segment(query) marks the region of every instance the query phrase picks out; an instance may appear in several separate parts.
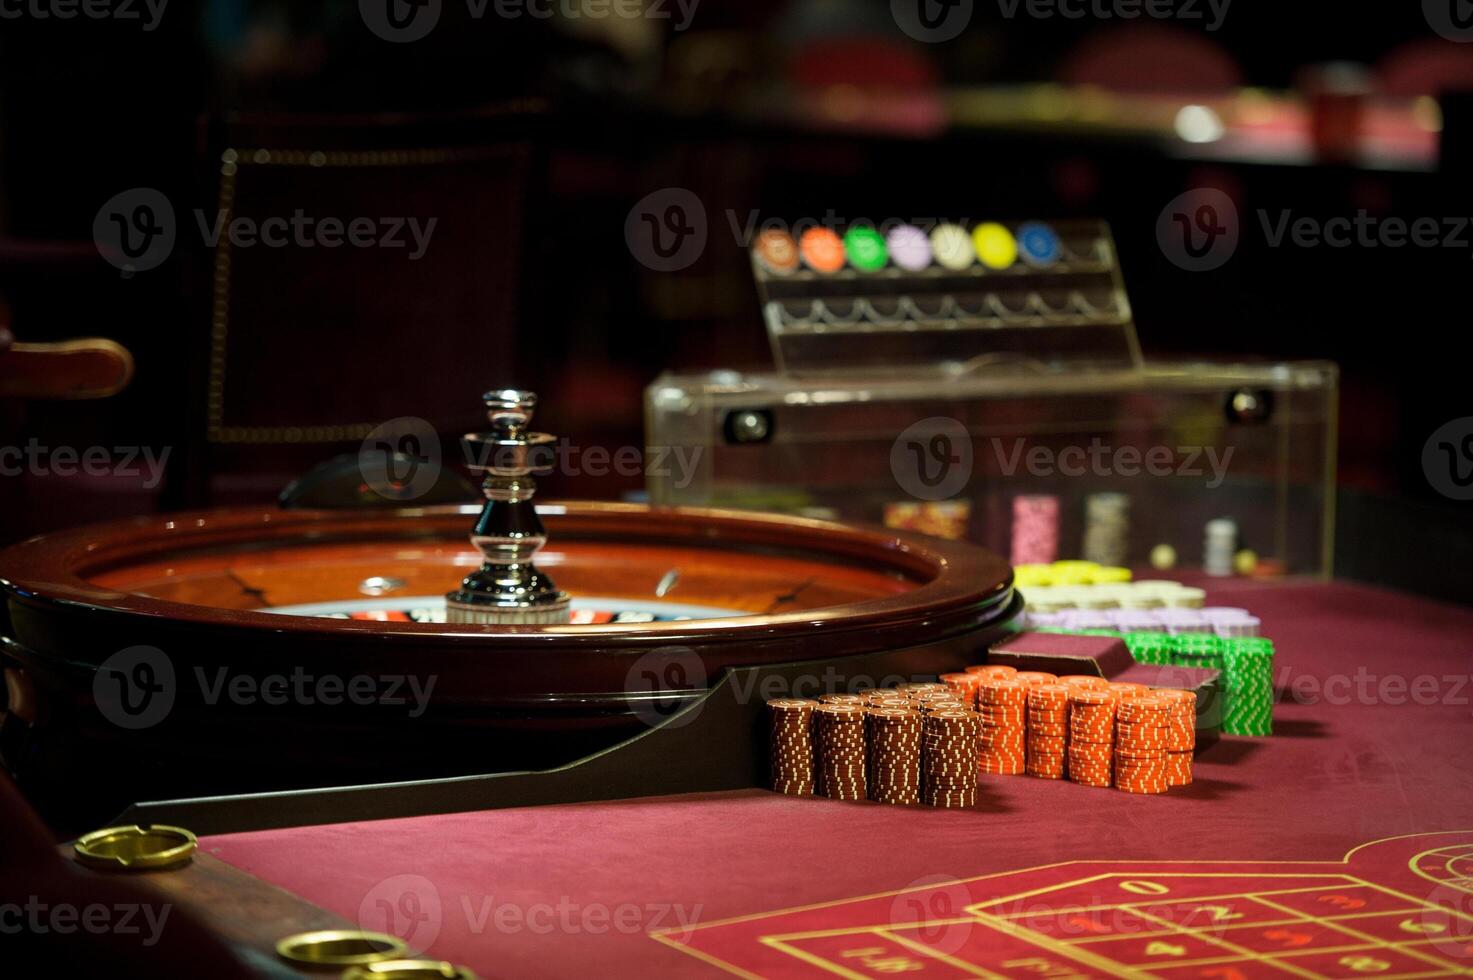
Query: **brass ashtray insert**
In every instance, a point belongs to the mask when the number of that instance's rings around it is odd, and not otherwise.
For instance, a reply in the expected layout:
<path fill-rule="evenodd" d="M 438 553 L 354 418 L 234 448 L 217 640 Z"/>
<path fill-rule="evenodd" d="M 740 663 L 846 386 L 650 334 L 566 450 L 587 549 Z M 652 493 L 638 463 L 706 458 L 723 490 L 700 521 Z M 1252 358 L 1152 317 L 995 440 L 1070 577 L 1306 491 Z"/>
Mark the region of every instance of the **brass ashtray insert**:
<path fill-rule="evenodd" d="M 408 951 L 407 945 L 397 937 L 382 933 L 350 929 L 331 929 L 292 934 L 277 942 L 276 950 L 279 955 L 294 962 L 319 966 L 354 966 L 402 958 Z"/>
<path fill-rule="evenodd" d="M 113 871 L 157 870 L 179 866 L 189 861 L 197 849 L 197 837 L 191 832 L 182 828 L 158 824 L 111 827 L 91 832 L 74 841 L 74 855 L 78 862 L 95 869 Z"/>
<path fill-rule="evenodd" d="M 473 972 L 450 962 L 430 959 L 405 959 L 401 960 L 388 960 L 350 968 L 342 974 L 341 980 L 480 980 Z"/>

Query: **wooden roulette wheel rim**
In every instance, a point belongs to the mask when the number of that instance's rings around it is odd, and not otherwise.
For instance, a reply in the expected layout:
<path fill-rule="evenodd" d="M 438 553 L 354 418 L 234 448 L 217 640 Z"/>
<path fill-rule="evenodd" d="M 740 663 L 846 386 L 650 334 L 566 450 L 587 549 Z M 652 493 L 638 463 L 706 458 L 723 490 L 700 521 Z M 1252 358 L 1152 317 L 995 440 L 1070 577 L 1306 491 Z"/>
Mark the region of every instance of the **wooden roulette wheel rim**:
<path fill-rule="evenodd" d="M 649 693 L 630 689 L 631 667 L 653 651 L 679 650 L 704 675 L 675 685 L 693 696 L 728 668 L 922 651 L 906 669 L 933 670 L 932 664 L 966 662 L 1017 613 L 1010 568 L 1004 560 L 975 547 L 889 530 L 746 512 L 587 502 L 539 505 L 551 541 L 539 557 L 568 592 L 649 594 L 659 570 L 684 567 L 674 594 L 679 601 L 727 608 L 725 618 L 592 625 L 500 626 L 321 618 L 263 611 L 263 607 L 352 596 L 365 569 L 393 572 L 399 554 L 422 595 L 451 588 L 476 559 L 465 540 L 474 507 L 315 511 L 248 508 L 181 514 L 94 525 L 33 538 L 0 552 L 3 657 L 11 694 L 1 751 L 14 772 L 18 757 L 84 770 L 105 780 L 105 758 L 88 768 L 84 754 L 124 738 L 137 752 L 216 753 L 234 737 L 248 738 L 259 751 L 280 747 L 279 769 L 311 739 L 314 765 L 332 765 L 334 780 L 375 779 L 427 773 L 409 760 L 429 758 L 439 775 L 466 769 L 462 735 L 497 731 L 539 735 L 597 729 L 604 740 L 629 736 L 634 703 Z M 437 679 L 430 709 L 412 725 L 373 712 L 336 716 L 283 707 L 205 705 L 183 683 L 168 720 L 144 732 L 120 732 L 101 722 L 92 684 L 107 657 L 140 644 L 166 651 L 179 678 L 223 670 L 270 674 L 304 666 L 321 675 L 417 671 Z M 808 581 L 796 600 L 760 608 L 774 595 L 751 586 Z M 261 779 L 208 783 L 200 791 L 261 787 Z M 573 739 L 560 757 L 575 758 L 593 745 Z M 315 776 L 304 771 L 282 781 L 309 785 Z M 470 771 L 495 771 L 497 764 L 482 757 Z M 237 754 L 230 767 L 243 774 L 252 763 Z"/>
<path fill-rule="evenodd" d="M 446 648 L 637 649 L 672 642 L 693 643 L 704 649 L 772 642 L 801 645 L 805 637 L 823 636 L 829 657 L 880 645 L 873 638 L 903 633 L 912 644 L 986 619 L 1007 601 L 1012 571 L 999 557 L 973 547 L 896 531 L 859 528 L 793 517 L 733 511 L 588 502 L 539 505 L 551 537 L 549 552 L 577 543 L 624 543 L 730 553 L 752 561 L 793 556 L 842 569 L 857 567 L 905 580 L 910 587 L 870 598 L 796 610 L 754 613 L 737 610 L 723 619 L 627 624 L 540 626 L 492 626 L 329 619 L 178 601 L 109 586 L 124 571 L 196 558 L 222 557 L 222 568 L 276 546 L 303 545 L 324 550 L 356 543 L 440 543 L 471 556 L 462 543 L 470 507 L 449 507 L 372 512 L 235 509 L 100 524 L 36 537 L 0 552 L 0 584 L 18 621 L 31 612 L 83 616 L 102 614 L 237 632 L 264 630 L 283 638 L 372 636 Z M 729 655 L 762 663 L 759 651 Z M 744 563 L 732 561 L 732 573 L 741 574 Z"/>

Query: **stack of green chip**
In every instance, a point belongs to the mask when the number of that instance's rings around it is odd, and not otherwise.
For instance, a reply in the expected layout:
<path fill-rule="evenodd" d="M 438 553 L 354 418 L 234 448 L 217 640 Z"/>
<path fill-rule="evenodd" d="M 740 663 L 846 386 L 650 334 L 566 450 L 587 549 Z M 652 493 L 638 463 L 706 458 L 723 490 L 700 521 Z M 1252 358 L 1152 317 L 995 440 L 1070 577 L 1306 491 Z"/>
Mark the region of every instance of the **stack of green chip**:
<path fill-rule="evenodd" d="M 1265 637 L 1227 639 L 1222 641 L 1224 705 L 1222 728 L 1224 734 L 1251 736 L 1272 735 L 1272 710 L 1274 698 L 1273 665 L 1273 644 Z"/>
<path fill-rule="evenodd" d="M 1223 640 L 1212 634 L 1187 633 L 1171 636 L 1170 663 L 1175 665 L 1219 670 L 1223 670 L 1224 664 L 1222 652 Z"/>
<path fill-rule="evenodd" d="M 1172 638 L 1169 634 L 1158 632 L 1133 632 L 1124 634 L 1123 638 L 1135 660 L 1142 663 L 1153 664 L 1167 664 L 1171 663 Z"/>

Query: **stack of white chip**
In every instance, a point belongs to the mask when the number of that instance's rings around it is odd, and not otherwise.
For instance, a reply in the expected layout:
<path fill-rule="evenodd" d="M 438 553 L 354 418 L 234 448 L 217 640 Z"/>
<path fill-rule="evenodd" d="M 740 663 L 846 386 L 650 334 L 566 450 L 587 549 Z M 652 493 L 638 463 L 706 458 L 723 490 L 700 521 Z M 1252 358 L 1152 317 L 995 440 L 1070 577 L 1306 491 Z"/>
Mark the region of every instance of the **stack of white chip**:
<path fill-rule="evenodd" d="M 1206 574 L 1220 577 L 1231 576 L 1234 571 L 1234 556 L 1237 550 L 1238 528 L 1234 521 L 1224 518 L 1208 521 L 1205 527 L 1205 534 L 1203 568 Z"/>
<path fill-rule="evenodd" d="M 1083 556 L 1085 560 L 1111 566 L 1124 565 L 1127 559 L 1129 533 L 1129 496 L 1119 493 L 1097 493 L 1089 496 L 1086 501 L 1085 528 L 1083 547 Z"/>

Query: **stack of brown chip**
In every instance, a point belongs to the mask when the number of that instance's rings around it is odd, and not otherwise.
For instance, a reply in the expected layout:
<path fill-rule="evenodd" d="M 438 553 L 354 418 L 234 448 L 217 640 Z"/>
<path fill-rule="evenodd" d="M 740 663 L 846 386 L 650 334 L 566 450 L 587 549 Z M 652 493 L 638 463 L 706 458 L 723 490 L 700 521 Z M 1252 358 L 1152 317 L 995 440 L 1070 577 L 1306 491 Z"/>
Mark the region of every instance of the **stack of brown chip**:
<path fill-rule="evenodd" d="M 832 693 L 819 696 L 818 701 L 827 704 L 842 704 L 862 706 L 865 702 L 865 698 L 861 695 L 857 694 L 843 693 Z"/>
<path fill-rule="evenodd" d="M 896 691 L 907 697 L 917 694 L 939 692 L 944 693 L 949 690 L 946 684 L 937 682 L 911 682 L 896 686 Z"/>
<path fill-rule="evenodd" d="M 965 703 L 956 695 L 949 692 L 921 692 L 914 694 L 911 698 L 911 705 L 923 713 L 930 713 L 937 710 L 948 710 L 957 709 L 970 710 L 970 706 Z"/>
<path fill-rule="evenodd" d="M 1115 784 L 1122 791 L 1141 794 L 1158 794 L 1166 792 L 1169 787 L 1166 758 L 1167 745 L 1168 701 L 1147 694 L 1121 699 L 1116 709 Z"/>
<path fill-rule="evenodd" d="M 873 707 L 866 711 L 866 724 L 868 731 L 868 782 L 869 798 L 880 803 L 903 805 L 919 804 L 921 796 L 921 770 L 923 717 L 918 711 L 901 707 Z"/>
<path fill-rule="evenodd" d="M 867 797 L 864 709 L 851 704 L 820 704 L 814 711 L 814 723 L 818 753 L 818 791 L 832 799 L 845 800 L 861 800 Z"/>
<path fill-rule="evenodd" d="M 1066 769 L 1070 687 L 1061 684 L 1041 683 L 1029 689 L 1027 697 L 1027 773 L 1032 776 L 1050 779 L 1064 779 Z"/>
<path fill-rule="evenodd" d="M 946 808 L 975 806 L 978 796 L 977 760 L 978 716 L 974 712 L 963 710 L 938 710 L 924 715 L 922 727 L 923 766 L 923 799 L 927 805 Z"/>
<path fill-rule="evenodd" d="M 1112 784 L 1115 696 L 1106 689 L 1095 689 L 1077 684 L 1069 686 L 1069 720 L 1068 771 L 1070 780 L 1084 785 L 1098 787 L 1108 787 Z"/>
<path fill-rule="evenodd" d="M 809 796 L 814 795 L 816 774 L 813 729 L 813 715 L 818 703 L 806 699 L 791 698 L 768 700 L 771 726 L 771 754 L 772 790 L 786 795 Z"/>
<path fill-rule="evenodd" d="M 1154 695 L 1167 702 L 1168 708 L 1166 764 L 1168 783 L 1172 787 L 1190 785 L 1193 779 L 1192 772 L 1193 753 L 1195 746 L 1196 697 L 1192 691 L 1170 689 L 1154 691 Z"/>
<path fill-rule="evenodd" d="M 978 712 L 980 723 L 978 746 L 978 767 L 982 773 L 1006 775 L 1023 774 L 1026 766 L 1025 743 L 1028 686 L 1013 676 L 984 677 L 978 689 Z"/>
<path fill-rule="evenodd" d="M 894 689 L 876 689 L 866 692 L 862 695 L 864 702 L 867 706 L 893 706 L 906 707 L 909 703 L 903 694 Z"/>

